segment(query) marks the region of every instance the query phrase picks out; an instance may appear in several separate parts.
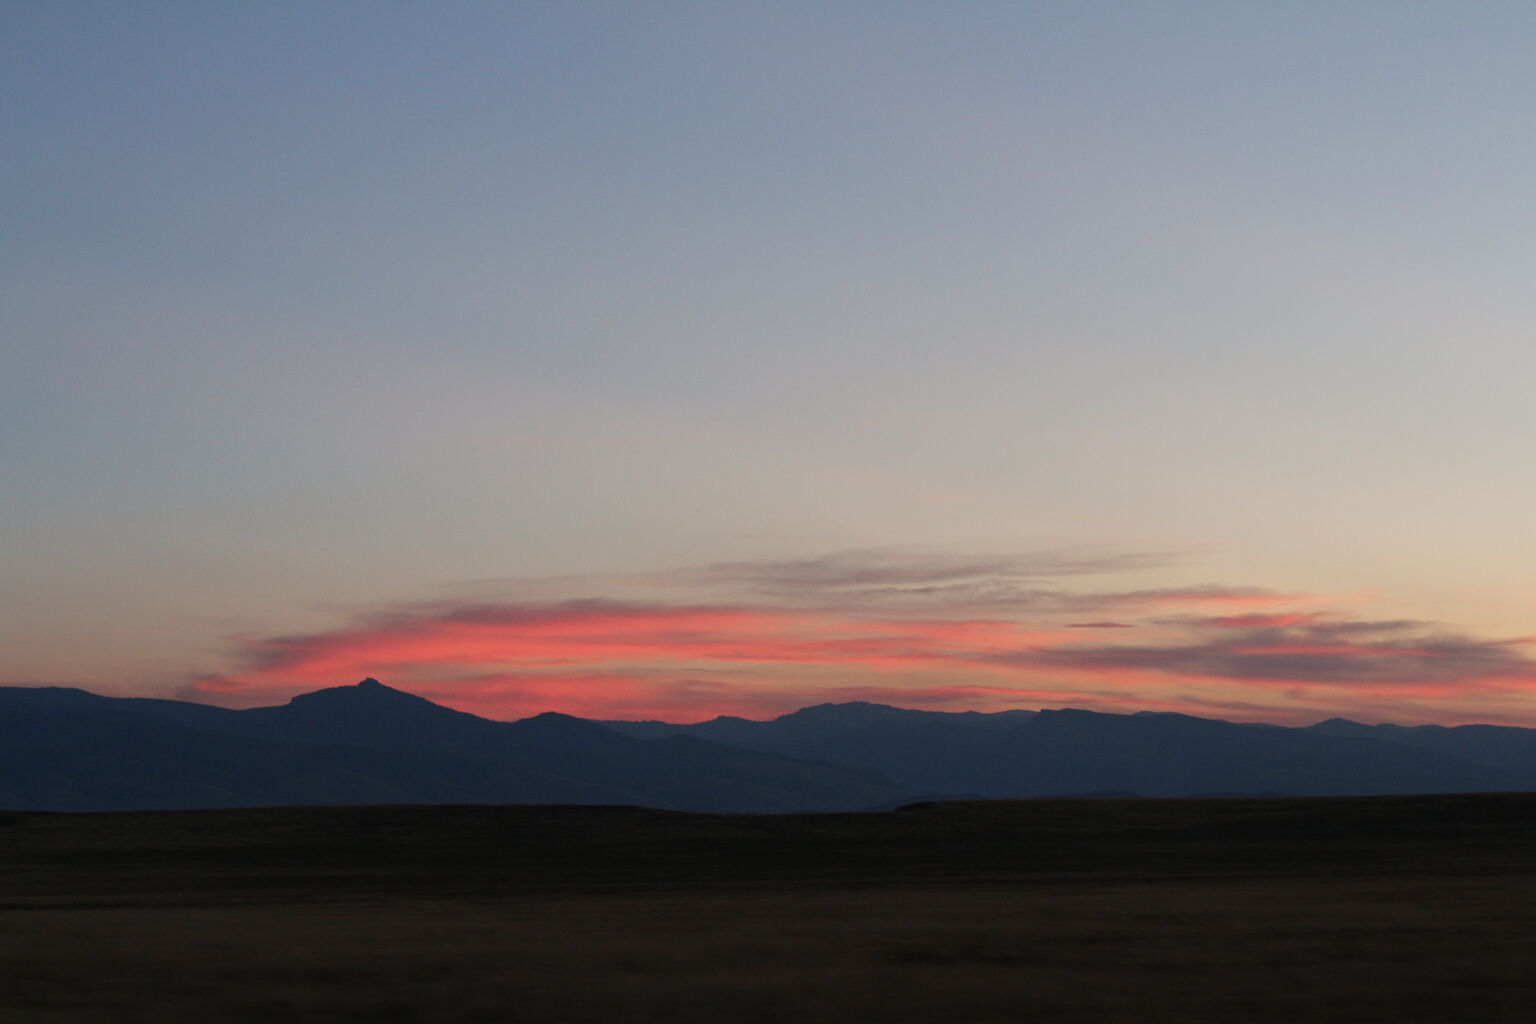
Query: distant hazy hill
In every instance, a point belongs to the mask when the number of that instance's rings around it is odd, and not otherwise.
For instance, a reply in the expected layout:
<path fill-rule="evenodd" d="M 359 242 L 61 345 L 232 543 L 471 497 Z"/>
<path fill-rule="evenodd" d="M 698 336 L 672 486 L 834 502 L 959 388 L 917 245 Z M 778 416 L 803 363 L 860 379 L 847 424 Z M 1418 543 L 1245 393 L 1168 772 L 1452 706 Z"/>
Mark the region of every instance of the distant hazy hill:
<path fill-rule="evenodd" d="M 767 752 L 817 759 L 881 773 L 901 786 L 933 792 L 1003 797 L 1129 792 L 1149 796 L 1282 793 L 1292 796 L 1536 790 L 1536 730 L 1487 726 L 1441 727 L 1366 726 L 1337 719 L 1304 729 L 1233 723 L 1168 713 L 1111 714 L 1072 710 L 986 714 L 923 712 L 865 703 L 816 706 L 763 722 L 725 717 L 685 726 L 656 722 L 604 723 L 634 736 L 700 735 Z"/>
<path fill-rule="evenodd" d="M 369 681 L 303 695 L 282 706 L 237 711 L 178 701 L 110 698 L 63 688 L 0 688 L 0 809 L 102 810 L 381 803 L 570 803 L 637 804 L 665 809 L 756 812 L 866 809 L 901 802 L 916 795 L 867 773 L 681 736 L 655 741 L 637 740 L 595 723 L 553 713 L 507 724 L 480 718 Z"/>

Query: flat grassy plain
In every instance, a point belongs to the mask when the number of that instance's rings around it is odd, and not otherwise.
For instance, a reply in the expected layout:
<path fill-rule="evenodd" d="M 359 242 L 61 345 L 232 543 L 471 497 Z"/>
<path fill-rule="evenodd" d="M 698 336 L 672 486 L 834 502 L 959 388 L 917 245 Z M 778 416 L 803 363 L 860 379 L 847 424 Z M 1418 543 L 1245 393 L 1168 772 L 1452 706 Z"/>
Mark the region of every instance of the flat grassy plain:
<path fill-rule="evenodd" d="M 666 1022 L 1301 1021 L 1492 1022 L 1536 1020 L 1536 794 L 1331 799 L 1051 800 L 927 804 L 889 813 L 774 816 L 697 815 L 608 807 L 365 807 L 95 814 L 0 813 L 0 1021 L 171 1021 L 176 1020 Z"/>

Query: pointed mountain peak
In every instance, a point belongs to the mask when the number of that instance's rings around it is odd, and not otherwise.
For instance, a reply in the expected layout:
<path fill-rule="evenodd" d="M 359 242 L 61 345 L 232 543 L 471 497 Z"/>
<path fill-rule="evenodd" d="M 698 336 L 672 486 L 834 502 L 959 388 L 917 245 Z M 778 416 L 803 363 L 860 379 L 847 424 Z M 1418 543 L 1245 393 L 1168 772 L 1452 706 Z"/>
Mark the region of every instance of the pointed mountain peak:
<path fill-rule="evenodd" d="M 598 737 L 629 740 L 629 737 L 599 722 L 558 712 L 548 711 L 505 724 L 525 736 L 562 737 L 600 736 Z"/>
<path fill-rule="evenodd" d="M 1336 732 L 1341 731 L 1356 732 L 1372 728 L 1359 722 L 1339 717 L 1333 717 L 1308 727 L 1309 730 L 1321 732 Z"/>
<path fill-rule="evenodd" d="M 331 687 L 298 695 L 290 699 L 289 706 L 343 706 L 376 707 L 390 705 L 423 707 L 441 707 L 428 699 L 387 686 L 370 677 L 356 684 Z"/>
<path fill-rule="evenodd" d="M 909 714 L 914 712 L 892 706 L 864 701 L 852 701 L 840 703 L 829 702 L 806 707 L 778 716 L 776 720 L 781 721 L 794 719 L 807 720 L 815 718 L 837 718 L 841 719 Z"/>
<path fill-rule="evenodd" d="M 478 736 L 496 724 L 477 716 L 441 705 L 425 698 L 367 679 L 357 684 L 332 687 L 294 696 L 287 704 L 242 712 L 265 721 L 267 727 L 286 737 L 319 738 L 375 746 L 403 743 L 414 746 L 459 742 L 464 736 Z"/>

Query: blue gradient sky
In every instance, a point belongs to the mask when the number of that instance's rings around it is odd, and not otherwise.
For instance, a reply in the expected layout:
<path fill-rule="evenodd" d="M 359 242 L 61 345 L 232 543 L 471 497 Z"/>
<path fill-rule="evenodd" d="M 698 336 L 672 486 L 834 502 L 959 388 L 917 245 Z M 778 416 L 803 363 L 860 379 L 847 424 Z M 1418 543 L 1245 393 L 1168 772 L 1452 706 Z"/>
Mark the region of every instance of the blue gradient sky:
<path fill-rule="evenodd" d="M 612 680 L 628 679 L 624 708 L 698 717 L 864 694 L 929 705 L 1170 707 L 1278 719 L 1343 711 L 1366 719 L 1536 721 L 1523 638 L 1535 632 L 1536 242 L 1536 9 L 1525 3 L 75 3 L 0 4 L 0 182 L 5 206 L 0 351 L 0 682 L 264 700 L 371 667 L 448 703 L 511 715 L 544 704 L 601 713 Z M 330 661 L 283 674 L 286 640 L 368 636 L 382 622 L 441 623 L 445 608 L 548 609 L 572 601 L 804 614 L 807 596 L 698 584 L 700 566 L 798 566 L 839 594 L 810 604 L 838 621 L 1008 621 L 1020 634 L 909 677 L 851 660 L 807 663 L 787 653 L 808 636 L 786 626 L 743 681 L 718 646 L 678 662 L 629 648 L 621 662 L 567 649 L 538 657 L 446 648 L 402 662 Z M 1301 657 L 1255 684 L 1252 664 L 1209 660 L 1205 625 L 1147 604 L 1116 617 L 1113 595 L 1203 587 L 1279 595 L 1265 607 L 1314 618 L 1223 627 L 1294 632 L 1245 638 L 1241 657 Z M 1052 601 L 978 609 L 923 558 L 980 557 L 967 581 L 1052 591 Z M 873 561 L 926 604 L 895 609 L 815 573 Z M 1351 623 L 1371 639 L 1369 683 L 1304 659 L 1350 657 L 1337 640 Z M 1398 665 L 1407 649 L 1466 669 L 1429 683 Z M 1088 606 L 1116 637 L 1062 641 Z M 1091 573 L 1062 568 L 1062 552 L 1101 558 Z M 1132 647 L 1168 670 L 1126 673 Z M 519 690 L 518 674 L 537 670 L 561 685 Z"/>

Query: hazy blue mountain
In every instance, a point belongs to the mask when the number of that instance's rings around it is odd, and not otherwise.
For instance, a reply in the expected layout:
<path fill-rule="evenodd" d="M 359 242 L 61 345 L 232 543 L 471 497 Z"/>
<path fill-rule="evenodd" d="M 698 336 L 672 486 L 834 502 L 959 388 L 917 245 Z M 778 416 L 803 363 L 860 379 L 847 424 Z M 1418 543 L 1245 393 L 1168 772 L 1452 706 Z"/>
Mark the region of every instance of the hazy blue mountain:
<path fill-rule="evenodd" d="M 1308 727 L 1308 731 L 1327 736 L 1374 739 L 1451 755 L 1478 764 L 1508 772 L 1524 780 L 1524 788 L 1536 789 L 1536 729 L 1487 725 L 1468 725 L 1453 727 L 1430 725 L 1410 727 L 1388 724 L 1368 726 L 1338 717 Z"/>
<path fill-rule="evenodd" d="M 0 688 L 0 806 L 15 809 L 95 810 L 347 803 L 615 803 L 685 810 L 750 812 L 863 809 L 899 803 L 915 794 L 858 770 L 794 760 L 685 737 L 653 742 L 634 739 L 589 721 L 552 713 L 507 724 L 464 714 L 371 681 L 298 696 L 284 706 L 233 711 L 184 702 L 111 698 L 60 688 Z"/>
<path fill-rule="evenodd" d="M 764 722 L 725 718 L 683 726 L 655 722 L 606 724 L 635 735 L 728 735 L 734 745 L 837 763 L 876 772 L 907 788 L 1000 798 L 1106 792 L 1132 792 L 1150 796 L 1264 793 L 1307 795 L 1522 790 L 1536 787 L 1536 771 L 1527 770 L 1527 758 L 1536 764 L 1536 730 L 1467 727 L 1451 730 L 1319 725 L 1308 730 L 1241 724 L 1170 713 L 1111 714 L 1069 709 L 995 714 L 919 712 L 873 704 L 820 705 Z M 1412 733 L 1412 743 L 1398 733 Z"/>
<path fill-rule="evenodd" d="M 1293 729 L 1262 728 L 1175 714 L 1121 715 L 1066 710 L 1043 712 L 1009 736 L 1009 750 L 1000 758 L 1003 771 L 987 780 L 991 791 L 1027 785 L 1019 795 L 1126 788 L 1150 796 L 1272 792 L 1299 795 L 1371 794 L 1479 791 L 1520 788 L 1510 778 L 1458 758 L 1371 739 L 1340 739 Z"/>
<path fill-rule="evenodd" d="M 860 701 L 844 703 L 825 703 L 797 710 L 766 722 L 726 716 L 690 725 L 678 725 L 656 721 L 631 722 L 606 720 L 600 723 L 637 738 L 656 738 L 684 734 L 765 750 L 785 753 L 804 747 L 820 749 L 825 741 L 869 729 L 897 729 L 917 725 L 950 723 L 974 728 L 1005 729 L 1027 720 L 1037 712 L 1021 710 L 986 713 L 972 711 L 940 712 L 900 708 L 881 704 Z"/>

